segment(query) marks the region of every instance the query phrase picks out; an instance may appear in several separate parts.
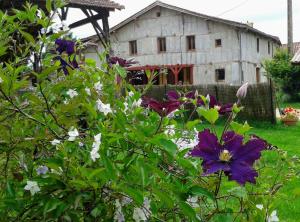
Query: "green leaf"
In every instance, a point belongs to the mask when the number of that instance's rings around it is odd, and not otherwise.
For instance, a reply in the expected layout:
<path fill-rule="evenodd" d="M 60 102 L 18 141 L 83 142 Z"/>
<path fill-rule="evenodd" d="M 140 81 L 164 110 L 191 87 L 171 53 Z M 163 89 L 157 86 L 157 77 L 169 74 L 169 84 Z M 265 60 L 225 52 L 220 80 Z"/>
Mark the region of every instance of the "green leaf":
<path fill-rule="evenodd" d="M 52 5 L 51 0 L 46 0 L 46 8 L 49 13 L 50 13 L 52 9 Z"/>
<path fill-rule="evenodd" d="M 191 195 L 200 196 L 205 196 L 213 200 L 214 198 L 214 197 L 213 193 L 212 193 L 206 189 L 202 187 L 198 186 L 194 186 L 190 188 L 189 192 L 193 194 Z"/>
<path fill-rule="evenodd" d="M 202 108 L 201 107 L 198 111 L 200 115 L 204 117 L 209 123 L 214 124 L 218 120 L 219 116 L 218 110 L 214 108 L 212 108 L 208 110 Z"/>
<path fill-rule="evenodd" d="M 162 138 L 160 140 L 159 138 L 160 145 L 169 153 L 173 156 L 174 156 L 177 151 L 177 145 L 170 140 L 169 140 Z"/>
<path fill-rule="evenodd" d="M 180 201 L 179 206 L 184 215 L 187 216 L 190 220 L 188 221 L 199 221 L 196 216 L 196 212 L 195 211 L 190 205 L 185 202 L 181 202 Z"/>
<path fill-rule="evenodd" d="M 19 30 L 20 32 L 27 41 L 33 44 L 35 43 L 35 41 L 32 35 L 26 32 Z"/>
<path fill-rule="evenodd" d="M 164 192 L 158 189 L 154 188 L 153 190 L 154 194 L 158 196 L 160 201 L 164 203 L 168 208 L 172 208 L 174 206 L 174 202 L 168 194 L 167 192 Z"/>
<path fill-rule="evenodd" d="M 127 74 L 127 73 L 126 69 L 118 65 L 115 65 L 115 68 L 117 72 L 123 79 L 126 78 Z"/>
<path fill-rule="evenodd" d="M 243 125 L 236 122 L 232 122 L 231 125 L 232 130 L 236 133 L 242 135 L 243 135 L 251 129 L 250 125 L 249 125 L 246 121 Z"/>
<path fill-rule="evenodd" d="M 89 67 L 96 67 L 96 61 L 95 60 L 90 58 L 86 58 L 85 60 L 85 64 Z"/>
<path fill-rule="evenodd" d="M 123 192 L 125 193 L 135 201 L 138 205 L 142 205 L 144 201 L 143 195 L 141 191 L 137 189 L 133 189 L 125 185 L 121 185 L 120 187 Z"/>
<path fill-rule="evenodd" d="M 104 165 L 107 173 L 107 177 L 110 179 L 115 180 L 117 179 L 117 175 L 116 170 L 117 170 L 114 166 L 110 159 L 103 155 L 101 155 L 101 156 L 103 160 Z"/>

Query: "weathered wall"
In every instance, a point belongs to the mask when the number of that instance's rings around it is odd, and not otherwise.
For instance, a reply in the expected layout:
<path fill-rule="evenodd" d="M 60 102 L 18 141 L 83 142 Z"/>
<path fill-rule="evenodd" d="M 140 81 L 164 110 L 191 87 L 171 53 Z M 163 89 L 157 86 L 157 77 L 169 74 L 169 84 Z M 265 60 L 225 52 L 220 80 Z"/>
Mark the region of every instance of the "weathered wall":
<path fill-rule="evenodd" d="M 271 87 L 269 83 L 262 83 L 248 86 L 248 90 L 247 97 L 242 101 L 242 105 L 246 108 L 238 116 L 244 119 L 252 119 L 265 121 L 276 122 L 275 103 L 275 91 L 273 87 Z M 183 86 L 153 86 L 146 94 L 146 96 L 160 100 L 166 97 L 166 93 L 171 90 L 175 90 L 183 92 L 186 92 L 198 90 L 199 94 L 206 96 L 208 94 L 215 96 L 221 104 L 233 103 L 237 102 L 236 93 L 239 87 L 240 86 L 232 86 L 221 84 L 214 84 L 210 85 L 205 85 Z M 144 86 L 139 86 L 138 89 Z"/>
<path fill-rule="evenodd" d="M 139 65 L 164 65 L 187 64 L 194 64 L 194 84 L 211 84 L 215 83 L 215 69 L 224 68 L 226 73 L 225 83 L 237 85 L 243 81 L 242 72 L 245 80 L 251 83 L 256 83 L 256 67 L 260 67 L 263 60 L 267 58 L 271 58 L 273 54 L 268 54 L 268 41 L 271 41 L 271 47 L 274 43 L 270 39 L 266 39 L 260 36 L 260 53 L 256 52 L 256 40 L 258 36 L 249 32 L 242 32 L 231 26 L 212 21 L 208 21 L 198 17 L 181 13 L 170 9 L 160 7 L 156 7 L 111 34 L 112 47 L 116 56 L 127 58 L 133 57 L 129 53 L 129 41 L 136 40 L 137 42 L 138 54 L 134 56 Z M 167 53 L 158 53 L 157 46 L 157 37 L 166 37 Z M 193 52 L 187 51 L 186 36 L 195 35 L 196 48 Z M 215 39 L 222 39 L 222 47 L 215 47 Z M 263 70 L 261 70 L 261 80 L 266 83 L 267 79 L 263 77 Z M 157 12 L 161 13 L 161 17 L 157 17 Z"/>

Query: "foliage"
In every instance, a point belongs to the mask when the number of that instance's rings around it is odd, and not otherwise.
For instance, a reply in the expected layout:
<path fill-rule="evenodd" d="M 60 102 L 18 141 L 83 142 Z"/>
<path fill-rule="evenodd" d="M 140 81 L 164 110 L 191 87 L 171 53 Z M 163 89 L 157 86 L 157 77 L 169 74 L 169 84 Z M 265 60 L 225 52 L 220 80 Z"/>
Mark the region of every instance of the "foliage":
<path fill-rule="evenodd" d="M 245 143 L 255 140 L 268 144 L 259 138 L 247 135 L 250 125 L 233 122 L 241 107 L 234 105 L 221 134 L 216 133 L 215 123 L 219 120 L 220 107 L 210 107 L 208 98 L 200 96 L 203 103 L 198 103 L 198 95 L 190 99 L 200 117 L 194 120 L 183 121 L 187 112 L 181 102 L 171 101 L 160 104 L 151 100 L 148 108 L 143 107 L 141 98 L 144 92 L 139 92 L 126 82 L 126 71 L 117 64 L 111 66 L 104 62 L 101 68 L 96 67 L 91 63 L 77 67 L 69 68 L 56 59 L 59 54 L 65 52 L 53 53 L 55 39 L 63 38 L 66 33 L 62 31 L 56 34 L 50 34 L 46 31 L 34 38 L 28 33 L 23 36 L 23 44 L 11 52 L 4 50 L 9 47 L 8 41 L 0 46 L 0 51 L 9 56 L 5 63 L 1 63 L 0 76 L 0 168 L 3 173 L 0 176 L 0 216 L 8 221 L 174 221 L 262 221 L 277 217 L 272 201 L 284 182 L 294 176 L 298 166 L 296 161 L 288 159 L 283 151 L 279 149 L 264 150 L 262 159 L 255 162 L 253 171 L 258 172 L 256 185 L 248 183 L 242 187 L 225 169 L 208 175 L 207 169 L 202 170 L 203 159 L 190 157 L 190 150 L 199 144 L 198 133 L 205 122 L 212 123 L 207 127 L 215 138 L 221 139 L 219 147 L 227 146 L 221 140 L 223 134 L 233 131 L 241 137 Z M 23 24 L 29 18 L 4 15 L 3 30 L 11 30 L 12 23 L 24 32 Z M 42 13 L 43 17 L 36 19 L 47 31 L 52 21 Z M 33 54 L 40 55 L 38 70 L 30 61 Z M 28 5 L 23 15 L 37 14 L 37 9 Z M 282 171 L 273 171 L 290 163 L 289 177 Z M 77 56 L 68 54 L 64 62 L 72 63 Z M 266 153 L 273 155 L 274 161 L 270 163 L 264 160 Z M 35 87 L 29 87 L 32 75 L 36 77 L 37 81 Z M 276 180 L 270 180 L 269 176 L 276 173 Z M 149 74 L 150 81 L 156 77 Z M 229 161 L 231 157 L 227 155 L 225 161 Z M 255 178 L 251 178 L 250 182 L 254 183 Z M 255 205 L 263 205 L 260 209 Z M 18 61 L 28 61 L 23 64 Z M 101 58 L 105 61 L 105 55 Z M 260 151 L 255 154 L 260 155 Z"/>
<path fill-rule="evenodd" d="M 264 65 L 267 72 L 269 76 L 273 79 L 277 86 L 280 91 L 278 92 L 283 96 L 284 94 L 288 94 L 290 99 L 293 100 L 299 100 L 300 98 L 300 67 L 292 65 L 291 62 L 291 55 L 286 51 L 288 50 L 278 50 L 275 54 L 273 59 L 265 61 Z"/>

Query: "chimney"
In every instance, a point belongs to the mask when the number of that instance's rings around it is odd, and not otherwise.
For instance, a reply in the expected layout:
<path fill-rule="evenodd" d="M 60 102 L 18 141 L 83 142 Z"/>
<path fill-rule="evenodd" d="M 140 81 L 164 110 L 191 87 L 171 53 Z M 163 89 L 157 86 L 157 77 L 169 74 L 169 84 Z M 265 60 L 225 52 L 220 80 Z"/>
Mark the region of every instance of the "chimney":
<path fill-rule="evenodd" d="M 252 28 L 254 27 L 254 23 L 252 22 L 247 21 L 246 25 L 247 25 Z"/>

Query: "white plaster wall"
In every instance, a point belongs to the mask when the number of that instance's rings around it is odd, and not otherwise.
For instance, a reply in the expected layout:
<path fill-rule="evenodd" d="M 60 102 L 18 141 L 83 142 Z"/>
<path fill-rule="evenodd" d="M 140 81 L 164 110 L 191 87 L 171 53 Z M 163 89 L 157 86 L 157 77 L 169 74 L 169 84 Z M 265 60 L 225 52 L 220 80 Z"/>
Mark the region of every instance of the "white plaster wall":
<path fill-rule="evenodd" d="M 241 70 L 243 70 L 244 80 L 252 83 L 256 83 L 256 67 L 260 67 L 264 59 L 272 57 L 272 48 L 270 54 L 268 54 L 268 41 L 270 41 L 272 46 L 273 42 L 262 37 L 249 32 L 241 32 L 242 50 L 242 54 L 240 54 L 240 43 L 238 30 L 231 26 L 211 21 L 207 21 L 201 18 L 184 14 L 164 8 L 157 7 L 152 10 L 137 18 L 132 22 L 124 26 L 111 34 L 112 49 L 115 55 L 125 58 L 129 58 L 134 57 L 129 54 L 129 41 L 136 40 L 137 42 L 138 54 L 134 56 L 139 65 L 163 65 L 186 64 L 194 64 L 194 84 L 207 83 L 215 83 L 215 69 L 224 68 L 226 73 L 225 83 L 232 84 L 241 84 L 242 78 Z M 157 37 L 166 37 L 166 43 L 167 53 L 157 53 Z M 186 38 L 189 35 L 195 35 L 196 50 L 192 52 L 187 51 Z M 256 51 L 256 37 L 260 37 L 260 53 Z M 215 39 L 222 39 L 222 47 L 215 47 Z M 265 81 L 268 80 L 262 76 L 260 80 Z M 156 16 L 157 12 L 161 13 L 160 17 Z"/>

